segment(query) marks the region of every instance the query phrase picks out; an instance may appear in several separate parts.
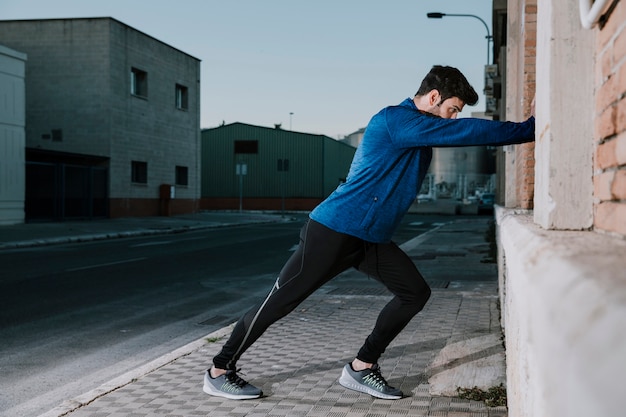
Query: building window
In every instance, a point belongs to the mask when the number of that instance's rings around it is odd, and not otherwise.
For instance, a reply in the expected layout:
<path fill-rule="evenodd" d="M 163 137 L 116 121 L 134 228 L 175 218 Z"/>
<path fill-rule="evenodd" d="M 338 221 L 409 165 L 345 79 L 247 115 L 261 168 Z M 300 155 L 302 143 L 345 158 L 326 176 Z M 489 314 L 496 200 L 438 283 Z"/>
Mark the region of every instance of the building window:
<path fill-rule="evenodd" d="M 188 167 L 184 166 L 176 166 L 175 177 L 175 181 L 176 185 L 180 185 L 187 186 L 188 184 Z"/>
<path fill-rule="evenodd" d="M 131 182 L 134 183 L 147 184 L 147 174 L 148 166 L 147 162 L 135 161 L 131 161 Z"/>
<path fill-rule="evenodd" d="M 52 129 L 51 132 L 52 141 L 59 142 L 63 141 L 63 134 L 62 129 Z"/>
<path fill-rule="evenodd" d="M 148 95 L 147 72 L 140 70 L 136 68 L 131 68 L 131 94 L 137 96 L 146 98 Z"/>
<path fill-rule="evenodd" d="M 234 143 L 234 154 L 258 154 L 258 141 L 254 140 L 255 141 L 249 140 L 236 140 Z"/>
<path fill-rule="evenodd" d="M 177 83 L 175 89 L 176 107 L 177 109 L 186 110 L 188 109 L 188 88 L 182 85 L 178 84 Z"/>

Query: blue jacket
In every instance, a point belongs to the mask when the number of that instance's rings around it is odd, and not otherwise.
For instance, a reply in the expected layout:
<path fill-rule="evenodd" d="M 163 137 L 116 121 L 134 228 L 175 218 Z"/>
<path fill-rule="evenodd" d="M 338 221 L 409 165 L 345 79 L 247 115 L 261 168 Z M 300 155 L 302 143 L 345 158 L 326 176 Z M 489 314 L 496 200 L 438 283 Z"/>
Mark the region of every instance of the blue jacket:
<path fill-rule="evenodd" d="M 492 145 L 506 145 L 533 141 L 535 124 L 533 117 L 522 123 L 504 122 L 472 118 L 444 119 L 420 112 L 410 97 L 400 104 L 385 108 L 372 117 L 353 159 L 346 182 L 341 184 L 333 193 L 310 213 L 310 218 L 335 231 L 357 237 L 369 242 L 380 243 L 389 242 L 400 221 L 416 198 L 431 161 L 433 147 Z"/>

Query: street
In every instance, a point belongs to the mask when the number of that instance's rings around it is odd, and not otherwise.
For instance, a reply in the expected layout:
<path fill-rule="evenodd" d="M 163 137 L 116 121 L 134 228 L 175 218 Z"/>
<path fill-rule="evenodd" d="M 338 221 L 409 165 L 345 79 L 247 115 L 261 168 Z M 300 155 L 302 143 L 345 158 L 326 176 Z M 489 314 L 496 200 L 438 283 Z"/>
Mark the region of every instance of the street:
<path fill-rule="evenodd" d="M 3 388 L 0 397 L 0 412 L 26 416 L 37 415 L 52 408 L 63 400 L 69 399 L 235 321 L 242 312 L 266 294 L 280 269 L 298 242 L 298 233 L 306 216 L 298 215 L 294 222 L 211 229 L 184 233 L 0 251 L 3 273 L 0 279 L 0 383 Z M 450 219 L 446 216 L 407 215 L 394 238 L 400 244 Z M 364 280 L 364 285 L 378 285 L 374 280 Z"/>

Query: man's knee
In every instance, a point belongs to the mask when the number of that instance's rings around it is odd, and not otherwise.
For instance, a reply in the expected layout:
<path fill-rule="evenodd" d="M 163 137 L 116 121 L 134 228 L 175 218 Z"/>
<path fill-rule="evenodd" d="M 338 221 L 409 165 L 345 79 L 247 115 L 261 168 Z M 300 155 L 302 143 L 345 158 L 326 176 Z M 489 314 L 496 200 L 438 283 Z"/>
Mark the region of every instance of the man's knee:
<path fill-rule="evenodd" d="M 424 281 L 424 285 L 417 288 L 412 292 L 410 297 L 407 301 L 416 309 L 415 313 L 421 311 L 426 304 L 430 297 L 432 292 L 430 287 Z"/>

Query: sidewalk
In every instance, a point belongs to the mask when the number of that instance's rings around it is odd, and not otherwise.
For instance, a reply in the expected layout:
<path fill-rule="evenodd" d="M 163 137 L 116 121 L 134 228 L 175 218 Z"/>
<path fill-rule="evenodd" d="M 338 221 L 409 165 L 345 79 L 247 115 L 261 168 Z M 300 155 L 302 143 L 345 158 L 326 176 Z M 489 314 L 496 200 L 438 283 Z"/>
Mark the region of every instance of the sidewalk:
<path fill-rule="evenodd" d="M 265 397 L 256 400 L 236 401 L 206 395 L 202 391 L 202 377 L 213 356 L 230 332 L 227 327 L 194 342 L 79 397 L 65 401 L 43 416 L 95 417 L 188 416 L 444 416 L 454 417 L 507 416 L 506 407 L 487 407 L 483 402 L 460 399 L 456 394 L 456 387 L 487 389 L 504 382 L 505 367 L 499 320 L 496 265 L 487 262 L 489 245 L 484 238 L 490 219 L 456 220 L 452 216 L 449 222 L 402 245 L 432 286 L 433 294 L 428 304 L 389 347 L 380 364 L 384 375 L 392 385 L 402 389 L 406 397 L 395 401 L 377 399 L 341 387 L 337 382 L 342 366 L 351 360 L 375 321 L 377 314 L 391 297 L 384 287 L 356 272 L 344 273 L 316 292 L 293 312 L 270 328 L 244 356 L 240 362 L 243 377 L 263 390 Z M 0 248 L 7 248 L 66 241 L 124 236 L 128 233 L 168 233 L 202 227 L 215 227 L 236 222 L 286 221 L 281 216 L 253 213 L 206 213 L 182 218 L 132 219 L 132 225 L 125 220 L 57 225 L 28 225 L 0 227 Z"/>

